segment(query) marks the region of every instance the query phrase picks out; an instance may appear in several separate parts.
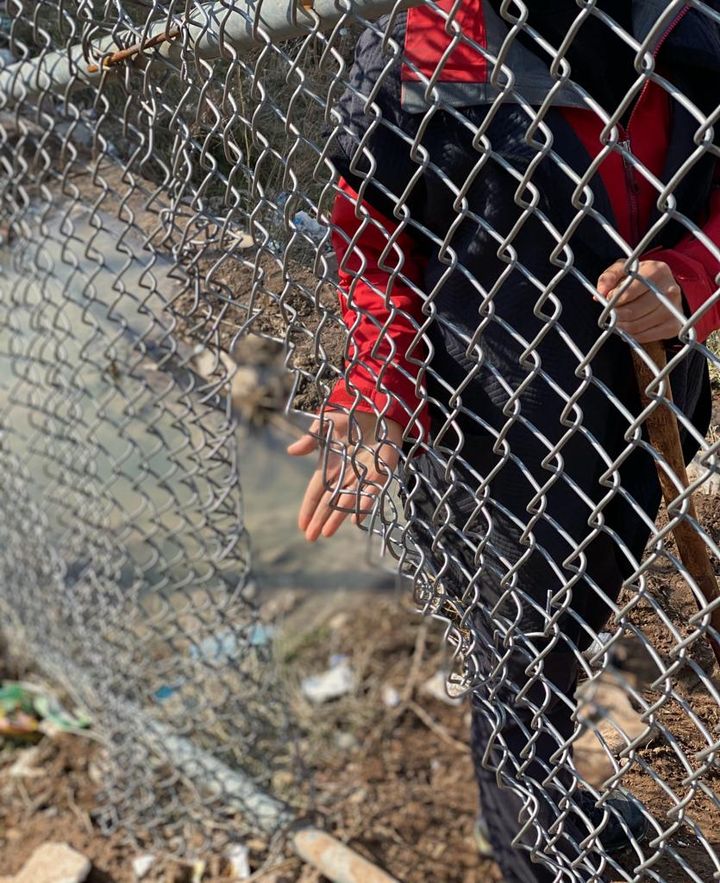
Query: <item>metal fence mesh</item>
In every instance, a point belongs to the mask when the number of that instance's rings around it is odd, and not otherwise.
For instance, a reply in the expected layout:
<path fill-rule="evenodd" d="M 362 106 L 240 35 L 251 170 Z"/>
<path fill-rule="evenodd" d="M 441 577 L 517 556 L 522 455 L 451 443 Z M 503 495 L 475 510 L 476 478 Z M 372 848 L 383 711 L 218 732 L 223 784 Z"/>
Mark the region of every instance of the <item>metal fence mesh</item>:
<path fill-rule="evenodd" d="M 720 879 L 716 757 L 720 724 L 711 600 L 674 543 L 673 527 L 688 521 L 715 559 L 719 533 L 715 496 L 703 496 L 695 517 L 688 500 L 717 474 L 715 429 L 707 435 L 705 359 L 717 372 L 720 362 L 696 331 L 720 299 L 715 278 L 700 309 L 687 306 L 665 368 L 640 355 L 657 376 L 647 406 L 639 402 L 630 353 L 641 346 L 617 326 L 617 299 L 601 306 L 593 299 L 598 273 L 620 258 L 637 279 L 648 251 L 690 239 L 720 260 L 698 199 L 720 155 L 715 127 L 720 109 L 711 85 L 720 65 L 720 7 L 715 3 L 634 3 L 631 35 L 612 16 L 612 3 L 578 3 L 560 43 L 536 26 L 537 3 L 425 3 L 421 44 L 406 44 L 403 4 L 164 3 L 157 0 L 7 0 L 0 22 L 1 302 L 0 384 L 0 595 L 21 641 L 90 709 L 109 748 L 104 822 L 141 829 L 175 851 L 187 850 L 189 821 L 211 839 L 229 831 L 273 831 L 310 806 L 290 698 L 261 634 L 242 508 L 231 385 L 241 373 L 231 358 L 250 334 L 282 345 L 288 381 L 279 393 L 289 409 L 327 416 L 340 383 L 349 419 L 379 410 L 380 438 L 325 448 L 331 506 L 375 500 L 365 527 L 413 583 L 417 606 L 445 622 L 457 687 L 471 693 L 484 770 L 517 796 L 516 844 L 556 880 Z M 610 107 L 573 80 L 572 52 L 590 23 L 630 48 L 636 69 L 620 102 Z M 642 431 L 649 414 L 671 410 L 688 449 L 699 446 L 690 489 L 675 479 L 676 501 L 654 520 L 659 498 L 654 461 L 665 464 Z M 670 143 L 660 174 L 632 151 L 626 114 L 651 85 L 666 96 L 670 119 L 686 133 Z M 640 799 L 650 836 L 617 856 L 602 843 L 612 811 L 600 823 L 578 803 L 578 787 L 589 785 L 600 807 L 619 785 Z M 624 164 L 634 208 L 640 181 L 653 192 L 644 228 L 631 211 L 627 238 L 602 188 L 607 164 Z M 599 155 L 567 151 L 567 122 L 589 110 L 603 122 Z M 643 725 L 630 735 L 603 705 L 607 690 L 620 687 Z M 405 389 L 403 439 L 392 436 L 393 382 Z M 338 491 L 373 475 L 375 495 L 350 503 Z M 582 766 L 590 742 L 605 756 L 598 770 Z M 402 456 L 392 477 L 379 461 L 393 449 Z M 349 226 L 332 212 L 352 201 Z M 480 75 L 451 78 L 455 65 Z M 379 255 L 362 253 L 371 233 Z"/>

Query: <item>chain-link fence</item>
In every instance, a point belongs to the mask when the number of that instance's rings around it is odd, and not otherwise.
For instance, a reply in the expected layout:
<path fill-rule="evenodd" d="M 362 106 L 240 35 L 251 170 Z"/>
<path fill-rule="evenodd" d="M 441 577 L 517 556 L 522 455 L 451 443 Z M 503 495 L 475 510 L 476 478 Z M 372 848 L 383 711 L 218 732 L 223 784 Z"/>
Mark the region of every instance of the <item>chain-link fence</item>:
<path fill-rule="evenodd" d="M 710 333 L 720 327 L 720 179 L 719 166 L 720 5 L 714 2 L 429 2 L 284 2 L 120 0 L 6 0 L 0 22 L 0 110 L 2 317 L 0 344 L 0 595 L 15 638 L 89 710 L 105 745 L 101 820 L 181 853 L 251 833 L 280 834 L 320 806 L 306 770 L 308 744 L 289 683 L 272 650 L 273 607 L 257 602 L 241 498 L 237 394 L 241 413 L 319 413 L 320 465 L 302 505 L 302 528 L 313 539 L 354 515 L 394 568 L 411 578 L 417 607 L 445 623 L 454 690 L 471 698 L 473 751 L 482 805 L 478 826 L 506 880 L 706 880 L 719 878 L 717 591 L 713 570 L 720 528 L 715 491 L 720 404 Z M 370 880 L 375 869 L 361 865 L 338 878 Z M 446 854 L 444 880 L 464 880 Z M 283 363 L 266 383 L 263 365 Z"/>

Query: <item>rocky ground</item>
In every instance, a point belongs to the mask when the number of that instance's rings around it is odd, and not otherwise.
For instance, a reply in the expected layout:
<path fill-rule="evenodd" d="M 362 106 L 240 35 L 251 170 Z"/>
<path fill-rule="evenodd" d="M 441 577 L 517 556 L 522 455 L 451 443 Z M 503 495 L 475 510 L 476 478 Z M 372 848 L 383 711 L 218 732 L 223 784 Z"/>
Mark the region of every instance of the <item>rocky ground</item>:
<path fill-rule="evenodd" d="M 501 879 L 492 863 L 478 858 L 472 839 L 475 794 L 467 742 L 468 711 L 465 704 L 450 704 L 437 688 L 437 676 L 448 664 L 439 627 L 416 616 L 404 598 L 356 595 L 356 602 L 291 598 L 288 637 L 282 651 L 298 685 L 295 711 L 304 734 L 304 760 L 314 775 L 315 803 L 323 827 L 405 883 L 481 883 Z M 95 799 L 99 786 L 98 746 L 90 730 L 84 735 L 45 736 L 33 746 L 5 741 L 0 752 L 0 870 L 7 875 L 18 874 L 40 845 L 55 841 L 68 844 L 92 862 L 87 880 L 93 883 L 131 883 L 139 878 L 156 883 L 193 883 L 247 879 L 275 883 L 323 883 L 326 879 L 281 848 L 256 839 L 246 843 L 249 875 L 238 876 L 223 844 L 198 850 L 193 864 L 156 855 L 151 861 L 142 831 L 134 831 L 140 841 L 131 843 L 121 829 L 101 835 Z M 672 801 L 654 777 L 679 796 L 688 792 L 681 754 L 690 759 L 707 744 L 701 728 L 718 733 L 720 709 L 688 667 L 676 679 L 676 697 L 661 706 L 656 724 L 623 780 L 665 823 Z M 329 656 L 339 651 L 346 653 L 355 679 L 351 688 L 335 699 L 315 706 L 299 689 L 304 677 L 327 670 Z M 661 599 L 679 630 L 692 613 L 692 603 L 681 577 L 658 573 L 653 576 L 652 597 Z M 659 697 L 650 682 L 647 656 L 637 640 L 626 640 L 623 672 L 648 701 Z M 708 855 L 686 827 L 673 835 L 672 844 L 703 881 L 713 875 Z M 666 660 L 673 642 L 647 602 L 639 608 L 633 620 Z M 699 821 L 711 840 L 720 826 L 717 800 L 699 790 L 688 800 L 688 815 Z M 609 684 L 597 701 L 605 706 L 606 716 L 628 729 L 640 719 L 625 694 L 618 695 Z M 603 779 L 602 753 L 587 747 L 581 762 L 590 778 Z M 720 519 L 714 499 L 702 500 L 702 515 L 716 540 L 720 540 Z M 664 880 L 675 883 L 688 878 L 674 860 L 666 859 L 655 868 Z M 710 672 L 713 660 L 704 644 L 694 646 L 691 657 Z M 705 788 L 718 790 L 717 774 L 712 769 L 701 776 Z M 672 743 L 665 737 L 665 729 L 675 736 Z"/>
<path fill-rule="evenodd" d="M 479 869 L 471 835 L 474 807 L 472 769 L 466 744 L 467 708 L 438 699 L 437 678 L 426 686 L 446 661 L 439 631 L 428 627 L 400 599 L 375 596 L 372 606 L 366 596 L 358 607 L 310 600 L 301 604 L 292 621 L 303 626 L 286 650 L 297 680 L 327 668 L 328 656 L 339 647 L 356 647 L 350 658 L 356 684 L 351 691 L 333 701 L 313 706 L 297 691 L 299 722 L 311 736 L 305 760 L 314 768 L 317 808 L 323 816 L 323 827 L 404 881 L 498 879 L 490 863 Z M 92 861 L 91 883 L 130 883 L 137 878 L 132 864 L 148 852 L 141 841 L 132 845 L 121 830 L 104 837 L 98 830 L 96 798 L 99 787 L 98 744 L 87 734 L 45 737 L 35 746 L 6 742 L 0 752 L 0 854 L 3 874 L 17 874 L 40 844 L 64 841 Z M 221 847 L 196 855 L 204 867 L 159 857 L 148 869 L 143 880 L 183 883 L 238 879 Z M 272 856 L 262 841 L 248 843 L 252 879 L 273 883 L 318 883 L 325 879 L 285 852 Z"/>

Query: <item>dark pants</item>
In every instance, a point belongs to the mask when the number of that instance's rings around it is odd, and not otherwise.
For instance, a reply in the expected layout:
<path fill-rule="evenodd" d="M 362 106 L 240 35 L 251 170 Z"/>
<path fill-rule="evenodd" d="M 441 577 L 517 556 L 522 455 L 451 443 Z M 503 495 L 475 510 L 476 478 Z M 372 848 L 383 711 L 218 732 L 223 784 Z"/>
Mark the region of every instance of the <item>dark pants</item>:
<path fill-rule="evenodd" d="M 447 431 L 433 452 L 416 459 L 407 472 L 409 536 L 419 558 L 416 583 L 422 604 L 447 613 L 449 607 L 473 686 L 472 747 L 484 820 L 506 883 L 589 879 L 599 860 L 597 844 L 580 845 L 589 834 L 573 809 L 572 791 L 579 785 L 572 761 L 574 699 L 580 655 L 606 623 L 623 584 L 640 561 L 661 497 L 654 464 L 642 442 L 632 444 L 632 454 L 618 466 L 618 459 L 627 447 L 627 418 L 610 402 L 613 395 L 637 413 L 638 402 L 629 358 L 618 365 L 598 363 L 598 377 L 605 372 L 615 385 L 591 390 L 583 403 L 583 430 L 573 428 L 572 418 L 540 394 L 520 398 L 522 417 L 504 431 L 502 399 L 489 392 L 481 419 L 495 431 L 450 440 Z M 674 399 L 702 435 L 708 427 L 710 402 L 707 369 L 700 354 L 692 353 L 672 375 Z M 684 432 L 685 454 L 689 459 L 698 445 Z"/>

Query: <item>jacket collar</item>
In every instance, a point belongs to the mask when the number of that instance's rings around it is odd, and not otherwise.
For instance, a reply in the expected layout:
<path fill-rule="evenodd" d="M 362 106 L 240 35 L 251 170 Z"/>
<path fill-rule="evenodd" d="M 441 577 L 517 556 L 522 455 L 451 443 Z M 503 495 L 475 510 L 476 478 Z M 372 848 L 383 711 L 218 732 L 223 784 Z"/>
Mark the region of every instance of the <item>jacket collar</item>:
<path fill-rule="evenodd" d="M 463 70 L 462 58 L 453 65 L 453 53 L 445 61 L 445 69 L 431 91 L 419 78 L 406 74 L 408 68 L 403 68 L 402 99 L 403 109 L 409 112 L 422 112 L 433 106 L 470 106 L 493 103 L 504 91 L 506 101 L 541 106 L 553 89 L 552 105 L 558 107 L 587 107 L 586 101 L 578 88 L 570 81 L 559 87 L 557 79 L 550 74 L 548 59 L 541 51 L 536 54 L 514 40 L 505 50 L 504 60 L 516 79 L 510 92 L 501 73 L 494 85 L 491 81 L 492 62 L 488 61 L 469 76 Z M 699 10 L 690 8 L 690 4 L 667 3 L 667 0 L 637 0 L 633 4 L 633 35 L 647 52 L 657 53 L 661 44 L 691 54 L 712 70 L 720 70 L 720 27 Z M 415 68 L 431 77 L 446 47 L 436 43 L 437 31 L 443 27 L 443 20 L 421 8 L 409 10 L 406 31 L 406 53 Z M 495 59 L 502 52 L 510 27 L 483 0 L 467 0 L 464 5 L 476 7 L 468 18 L 474 25 L 473 39 Z M 454 5 L 454 0 L 440 0 L 438 5 L 447 11 Z M 423 46 L 423 58 L 412 57 L 416 46 Z M 434 58 L 432 44 L 439 45 Z M 712 7 L 720 5 L 710 0 Z"/>

